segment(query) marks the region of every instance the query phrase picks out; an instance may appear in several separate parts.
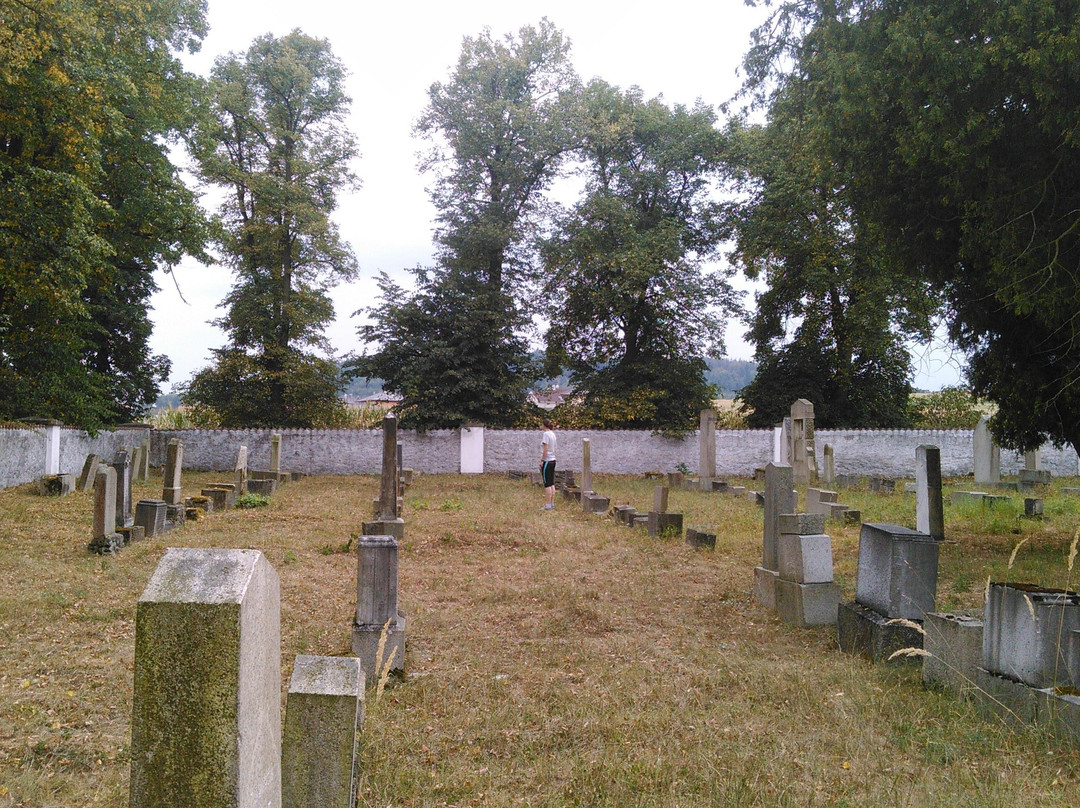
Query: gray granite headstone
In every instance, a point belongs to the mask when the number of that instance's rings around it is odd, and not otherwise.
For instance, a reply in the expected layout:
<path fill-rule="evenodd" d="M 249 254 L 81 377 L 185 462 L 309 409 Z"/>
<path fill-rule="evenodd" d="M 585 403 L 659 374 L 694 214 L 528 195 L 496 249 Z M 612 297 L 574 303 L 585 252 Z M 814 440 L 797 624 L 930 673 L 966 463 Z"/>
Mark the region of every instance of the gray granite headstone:
<path fill-rule="evenodd" d="M 138 601 L 135 642 L 130 791 L 132 808 L 279 808 L 281 804 L 280 601 L 278 576 L 261 552 L 253 550 L 168 548 Z"/>
<path fill-rule="evenodd" d="M 916 530 L 937 539 L 944 539 L 944 523 L 940 453 L 939 446 L 923 445 L 916 448 Z"/>

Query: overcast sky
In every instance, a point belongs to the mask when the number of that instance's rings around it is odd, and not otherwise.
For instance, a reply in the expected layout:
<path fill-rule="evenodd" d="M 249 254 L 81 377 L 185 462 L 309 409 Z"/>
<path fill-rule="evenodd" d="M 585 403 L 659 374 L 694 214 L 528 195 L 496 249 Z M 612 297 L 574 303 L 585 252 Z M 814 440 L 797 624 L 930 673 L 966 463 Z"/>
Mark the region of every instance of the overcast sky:
<path fill-rule="evenodd" d="M 375 302 L 374 277 L 382 270 L 403 281 L 402 270 L 431 261 L 433 210 L 416 166 L 416 154 L 423 144 L 412 137 L 411 128 L 425 105 L 427 87 L 448 77 L 460 53 L 462 37 L 478 35 L 486 26 L 499 38 L 545 16 L 572 40 L 571 58 L 583 81 L 597 76 L 618 87 L 640 86 L 648 98 L 662 94 L 667 103 L 693 104 L 698 98 L 714 107 L 731 98 L 742 82 L 737 72 L 752 29 L 765 18 L 767 9 L 747 8 L 741 0 L 670 0 L 662 4 L 633 2 L 594 4 L 577 0 L 536 0 L 528 4 L 471 0 L 402 3 L 342 2 L 338 0 L 209 0 L 210 31 L 199 54 L 187 59 L 189 69 L 207 76 L 215 56 L 246 50 L 255 37 L 267 33 L 282 35 L 296 28 L 328 40 L 350 72 L 346 87 L 352 98 L 350 125 L 358 140 L 362 157 L 354 164 L 363 186 L 343 197 L 335 217 L 360 262 L 361 278 L 332 291 L 338 317 L 326 333 L 339 354 L 362 351 L 352 313 Z M 159 273 L 160 291 L 152 298 L 153 351 L 171 357 L 174 366 L 165 391 L 210 362 L 210 349 L 224 345 L 225 334 L 206 322 L 220 315 L 219 305 L 232 281 L 227 269 L 184 262 L 170 276 Z M 942 352 L 916 358 L 916 386 L 934 389 L 955 380 L 956 373 Z M 733 322 L 727 332 L 728 353 L 732 358 L 751 359 L 752 349 L 742 341 L 743 327 Z"/>

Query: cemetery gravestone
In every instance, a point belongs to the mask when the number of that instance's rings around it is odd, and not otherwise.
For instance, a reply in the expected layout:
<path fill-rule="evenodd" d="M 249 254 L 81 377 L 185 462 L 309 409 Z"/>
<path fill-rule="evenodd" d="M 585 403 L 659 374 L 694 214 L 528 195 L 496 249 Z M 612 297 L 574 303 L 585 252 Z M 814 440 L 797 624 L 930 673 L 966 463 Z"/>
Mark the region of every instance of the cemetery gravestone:
<path fill-rule="evenodd" d="M 404 521 L 398 515 L 397 503 L 398 499 L 397 449 L 397 417 L 392 413 L 388 413 L 383 420 L 383 447 L 379 505 L 380 512 L 377 519 L 362 524 L 363 534 L 374 536 L 392 536 L 400 540 L 404 535 Z"/>
<path fill-rule="evenodd" d="M 98 454 L 90 453 L 86 459 L 82 471 L 77 480 L 77 490 L 84 492 L 92 490 L 100 461 Z"/>
<path fill-rule="evenodd" d="M 93 553 L 113 553 L 122 546 L 122 538 L 116 531 L 116 471 L 110 465 L 98 468 L 94 484 L 94 498 L 93 533 L 89 548 Z"/>
<path fill-rule="evenodd" d="M 823 447 L 823 481 L 826 486 L 832 486 L 835 481 L 835 472 L 834 451 L 833 446 L 826 443 Z"/>
<path fill-rule="evenodd" d="M 763 541 L 763 558 L 761 566 L 754 568 L 754 595 L 759 604 L 771 609 L 776 609 L 776 581 L 778 577 L 778 557 L 779 519 L 782 514 L 794 513 L 797 509 L 797 499 L 793 486 L 793 471 L 791 466 L 769 463 L 765 470 L 765 491 L 763 496 L 764 514 Z"/>
<path fill-rule="evenodd" d="M 132 471 L 129 453 L 125 449 L 121 449 L 115 455 L 112 466 L 116 472 L 116 527 L 121 528 L 133 525 L 132 508 Z"/>
<path fill-rule="evenodd" d="M 280 475 L 281 459 L 281 435 L 276 432 L 271 435 L 270 458 L 270 472 L 275 475 Z"/>
<path fill-rule="evenodd" d="M 390 535 L 365 536 L 357 538 L 358 569 L 357 576 L 357 604 L 352 637 L 352 651 L 358 658 L 369 686 L 377 682 L 384 669 L 397 672 L 404 668 L 405 637 L 405 618 L 398 608 L 398 542 Z"/>
<path fill-rule="evenodd" d="M 923 445 L 916 448 L 916 530 L 937 540 L 944 539 L 944 522 L 940 457 L 940 450 L 937 446 Z"/>
<path fill-rule="evenodd" d="M 168 442 L 164 472 L 163 500 L 170 506 L 181 506 L 183 502 L 181 483 L 181 474 L 183 454 L 183 443 L 178 439 L 174 438 Z"/>
<path fill-rule="evenodd" d="M 993 440 L 988 424 L 988 418 L 982 415 L 974 431 L 973 438 L 974 470 L 974 478 L 976 483 L 1000 483 L 1000 449 Z"/>
<path fill-rule="evenodd" d="M 235 466 L 235 491 L 238 496 L 247 493 L 248 473 L 248 450 L 246 445 L 239 446 L 237 460 Z"/>
<path fill-rule="evenodd" d="M 365 677 L 357 658 L 298 655 L 295 660 L 288 693 L 282 749 L 282 808 L 353 808 L 356 804 L 358 777 L 358 740 L 363 721 Z"/>
<path fill-rule="evenodd" d="M 278 576 L 260 551 L 168 548 L 138 601 L 136 622 L 130 789 L 132 808 L 279 808 L 281 801 L 280 636 L 280 601 Z"/>
<path fill-rule="evenodd" d="M 796 484 L 805 484 L 817 476 L 816 458 L 814 446 L 814 406 L 809 400 L 799 399 L 791 407 L 790 447 L 789 451 L 790 461 Z"/>
<path fill-rule="evenodd" d="M 715 435 L 717 416 L 716 412 L 711 409 L 701 410 L 700 417 L 699 444 L 699 465 L 698 470 L 699 486 L 701 491 L 712 491 L 712 481 L 716 474 L 716 439 Z"/>

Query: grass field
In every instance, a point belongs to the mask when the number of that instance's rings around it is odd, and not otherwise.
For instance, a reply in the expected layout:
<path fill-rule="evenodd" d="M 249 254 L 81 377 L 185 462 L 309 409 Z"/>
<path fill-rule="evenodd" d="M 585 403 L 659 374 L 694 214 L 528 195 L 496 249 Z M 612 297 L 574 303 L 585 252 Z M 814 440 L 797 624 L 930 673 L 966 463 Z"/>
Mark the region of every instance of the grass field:
<path fill-rule="evenodd" d="M 877 667 L 837 651 L 834 631 L 788 628 L 751 600 L 752 567 L 761 560 L 762 511 L 744 499 L 673 490 L 670 510 L 683 511 L 686 526 L 715 525 L 718 537 L 716 552 L 695 552 L 676 540 L 654 540 L 560 501 L 555 512 L 542 512 L 540 488 L 489 476 L 420 476 L 405 497 L 406 534 L 400 554 L 400 605 L 408 614 L 407 677 L 367 703 L 359 804 L 366 806 L 1015 806 L 1080 804 L 1080 754 L 1034 729 L 1018 731 L 981 719 L 967 702 L 922 688 L 918 669 Z M 23 488 L 0 493 L 0 806 L 126 806 L 136 601 L 166 546 L 255 548 L 264 552 L 282 579 L 283 695 L 295 654 L 348 654 L 355 593 L 354 536 L 378 491 L 375 477 L 319 477 L 284 486 L 265 509 L 218 513 L 107 558 L 88 555 L 90 494 L 47 500 Z M 1049 494 L 1044 522 L 1019 519 L 1023 500 L 1013 494 L 1013 504 L 991 511 L 946 507 L 948 543 L 942 546 L 939 609 L 980 608 L 987 577 L 1068 586 L 1064 557 L 1080 519 L 1080 502 Z M 914 497 L 851 491 L 840 497 L 868 520 L 914 524 Z M 854 594 L 858 529 L 831 524 L 837 579 L 849 600 Z M 648 509 L 653 482 L 597 475 L 593 487 L 617 501 Z M 222 476 L 202 473 L 183 480 L 191 493 Z M 160 476 L 135 491 L 135 499 L 160 497 Z M 1012 570 L 1006 568 L 1014 545 L 1025 538 Z"/>

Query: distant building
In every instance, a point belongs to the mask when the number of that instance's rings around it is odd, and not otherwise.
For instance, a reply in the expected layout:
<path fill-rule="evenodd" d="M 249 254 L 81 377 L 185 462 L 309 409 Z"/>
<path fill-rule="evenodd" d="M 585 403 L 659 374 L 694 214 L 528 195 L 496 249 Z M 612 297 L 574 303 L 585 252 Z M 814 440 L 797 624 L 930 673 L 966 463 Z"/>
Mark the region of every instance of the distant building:
<path fill-rule="evenodd" d="M 402 401 L 402 395 L 384 391 L 380 391 L 363 397 L 347 396 L 344 397 L 345 402 L 351 406 L 365 407 L 364 406 L 388 409 L 394 406 Z"/>
<path fill-rule="evenodd" d="M 565 403 L 566 399 L 574 392 L 573 388 L 556 386 L 546 390 L 530 391 L 528 398 L 529 402 L 534 404 L 540 408 L 546 410 L 550 410 L 561 404 Z"/>

